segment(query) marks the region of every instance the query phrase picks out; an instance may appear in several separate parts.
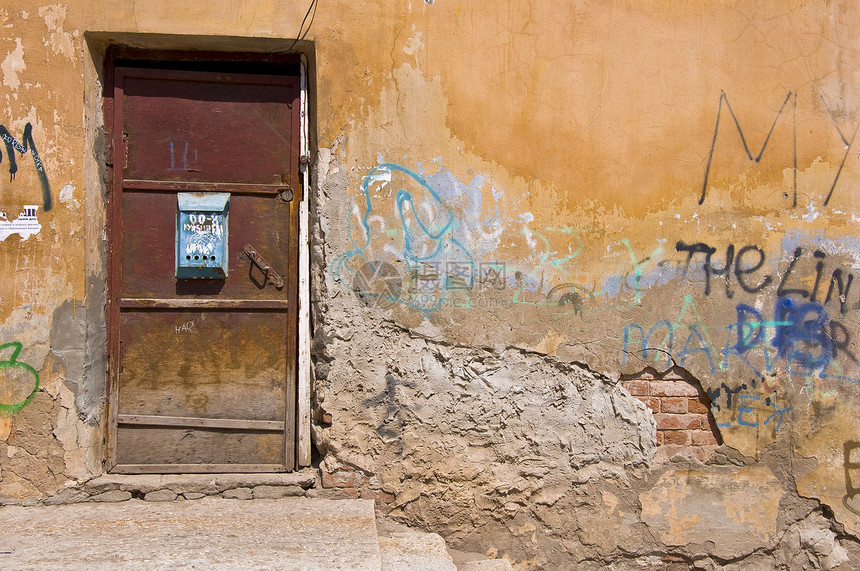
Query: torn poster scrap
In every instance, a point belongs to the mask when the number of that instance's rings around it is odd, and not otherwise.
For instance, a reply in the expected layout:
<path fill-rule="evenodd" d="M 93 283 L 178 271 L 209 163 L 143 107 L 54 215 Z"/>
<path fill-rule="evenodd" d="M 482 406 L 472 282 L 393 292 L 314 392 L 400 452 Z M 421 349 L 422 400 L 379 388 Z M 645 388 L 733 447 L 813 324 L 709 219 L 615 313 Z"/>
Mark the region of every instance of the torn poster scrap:
<path fill-rule="evenodd" d="M 8 220 L 6 212 L 0 210 L 0 241 L 5 240 L 8 236 L 18 233 L 22 240 L 26 240 L 30 236 L 36 234 L 42 229 L 36 217 L 37 205 L 25 205 L 22 212 L 18 217 L 11 221 Z"/>

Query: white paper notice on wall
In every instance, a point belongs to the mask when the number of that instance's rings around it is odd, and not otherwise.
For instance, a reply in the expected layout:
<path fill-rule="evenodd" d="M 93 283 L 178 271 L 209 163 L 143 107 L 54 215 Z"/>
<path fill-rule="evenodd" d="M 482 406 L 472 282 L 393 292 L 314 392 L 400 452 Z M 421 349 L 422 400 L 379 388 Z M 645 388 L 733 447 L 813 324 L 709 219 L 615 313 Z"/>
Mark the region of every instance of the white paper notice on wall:
<path fill-rule="evenodd" d="M 41 230 L 41 226 L 37 220 L 36 213 L 38 206 L 34 205 L 24 205 L 22 213 L 18 217 L 11 221 L 8 219 L 5 211 L 0 211 L 0 241 L 3 241 L 10 236 L 17 233 L 23 241 L 32 235 L 36 234 Z"/>

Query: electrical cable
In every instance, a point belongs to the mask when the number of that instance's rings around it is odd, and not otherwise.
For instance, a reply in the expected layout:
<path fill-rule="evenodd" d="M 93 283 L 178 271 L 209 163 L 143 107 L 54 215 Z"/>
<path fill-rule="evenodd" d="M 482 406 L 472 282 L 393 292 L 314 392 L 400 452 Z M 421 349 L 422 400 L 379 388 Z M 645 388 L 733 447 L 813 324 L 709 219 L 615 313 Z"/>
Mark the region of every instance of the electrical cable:
<path fill-rule="evenodd" d="M 301 24 L 295 39 L 287 51 L 292 51 L 298 41 L 303 40 L 309 32 L 314 20 L 316 11 L 317 0 L 311 0 L 311 2 Z M 307 29 L 302 33 L 309 14 L 311 19 Z M 313 11 L 313 15 L 311 15 L 311 9 Z"/>

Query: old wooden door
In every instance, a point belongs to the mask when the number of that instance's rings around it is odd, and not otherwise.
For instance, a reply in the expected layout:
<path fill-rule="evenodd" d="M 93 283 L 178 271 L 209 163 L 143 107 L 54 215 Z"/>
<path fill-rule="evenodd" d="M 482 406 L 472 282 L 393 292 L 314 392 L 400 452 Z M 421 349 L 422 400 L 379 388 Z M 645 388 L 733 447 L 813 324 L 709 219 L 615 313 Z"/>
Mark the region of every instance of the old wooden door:
<path fill-rule="evenodd" d="M 109 469 L 122 473 L 282 471 L 294 469 L 296 389 L 297 217 L 298 171 L 299 81 L 297 77 L 192 69 L 157 69 L 151 63 L 145 67 L 115 66 L 112 97 L 106 102 L 113 142 L 112 184 L 109 193 L 109 288 L 110 432 L 108 440 Z M 226 279 L 179 279 L 175 276 L 177 195 L 183 193 L 229 193 L 227 241 L 228 273 Z"/>

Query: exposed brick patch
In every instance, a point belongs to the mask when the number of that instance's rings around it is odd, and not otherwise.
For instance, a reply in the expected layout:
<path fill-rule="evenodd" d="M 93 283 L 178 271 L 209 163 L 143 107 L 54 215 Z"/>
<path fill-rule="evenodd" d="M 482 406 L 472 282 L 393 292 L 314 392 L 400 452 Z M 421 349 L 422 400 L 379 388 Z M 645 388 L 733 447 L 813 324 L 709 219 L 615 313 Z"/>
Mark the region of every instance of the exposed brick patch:
<path fill-rule="evenodd" d="M 366 486 L 369 482 L 369 478 L 362 473 L 347 467 L 332 473 L 322 470 L 322 484 L 323 488 L 360 488 Z"/>
<path fill-rule="evenodd" d="M 651 381 L 649 387 L 649 393 L 652 396 L 667 397 L 698 397 L 699 391 L 696 387 L 683 381 Z"/>
<path fill-rule="evenodd" d="M 687 414 L 665 414 L 661 413 L 654 415 L 658 430 L 676 431 L 677 430 L 696 430 L 701 428 L 701 415 Z"/>
<path fill-rule="evenodd" d="M 718 445 L 722 443 L 716 423 L 710 410 L 711 404 L 710 398 L 696 381 L 685 378 L 685 373 L 672 370 L 660 376 L 648 371 L 623 379 L 621 384 L 629 392 L 645 404 L 653 413 L 657 426 L 656 443 L 658 447 L 665 447 L 665 451 L 670 457 L 678 452 L 689 454 L 703 462 L 708 459 Z"/>
<path fill-rule="evenodd" d="M 320 474 L 322 488 L 313 496 L 326 499 L 372 499 L 375 503 L 375 509 L 382 514 L 386 514 L 390 511 L 395 500 L 395 495 L 380 489 L 374 478 L 361 471 L 350 466 L 344 465 L 334 471 L 330 472 L 321 467 Z"/>
<path fill-rule="evenodd" d="M 690 444 L 690 435 L 689 431 L 681 430 L 670 430 L 668 431 L 664 431 L 663 436 L 665 445 L 686 445 Z"/>
<path fill-rule="evenodd" d="M 387 514 L 391 509 L 391 505 L 395 501 L 396 495 L 380 490 L 363 489 L 359 491 L 359 497 L 363 499 L 370 499 L 374 500 L 376 509 L 381 512 Z"/>
<path fill-rule="evenodd" d="M 344 499 L 358 499 L 358 492 L 352 488 L 333 488 L 331 489 L 324 489 L 319 491 L 317 497 L 325 499 L 333 499 L 337 500 Z"/>
<path fill-rule="evenodd" d="M 717 445 L 717 440 L 713 433 L 709 430 L 701 430 L 699 431 L 694 431 L 690 432 L 691 442 L 694 446 Z"/>
<path fill-rule="evenodd" d="M 660 399 L 653 397 L 639 397 L 639 400 L 643 402 L 653 413 L 659 413 L 661 407 L 660 403 Z"/>
<path fill-rule="evenodd" d="M 649 382 L 645 380 L 634 380 L 630 381 L 626 381 L 622 382 L 622 386 L 629 391 L 631 395 L 636 396 L 646 396 L 649 394 L 648 389 Z"/>
<path fill-rule="evenodd" d="M 688 401 L 689 399 L 681 397 L 667 397 L 660 400 L 660 412 L 664 413 L 681 414 L 686 414 L 688 411 Z"/>
<path fill-rule="evenodd" d="M 696 414 L 703 414 L 707 415 L 710 411 L 709 405 L 700 398 L 694 399 L 690 398 L 692 399 L 688 399 L 688 412 Z"/>

